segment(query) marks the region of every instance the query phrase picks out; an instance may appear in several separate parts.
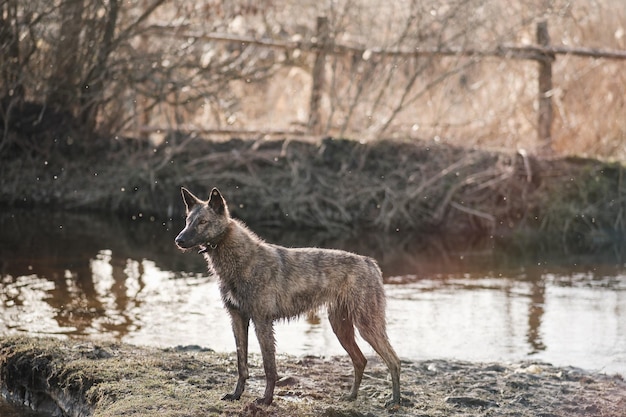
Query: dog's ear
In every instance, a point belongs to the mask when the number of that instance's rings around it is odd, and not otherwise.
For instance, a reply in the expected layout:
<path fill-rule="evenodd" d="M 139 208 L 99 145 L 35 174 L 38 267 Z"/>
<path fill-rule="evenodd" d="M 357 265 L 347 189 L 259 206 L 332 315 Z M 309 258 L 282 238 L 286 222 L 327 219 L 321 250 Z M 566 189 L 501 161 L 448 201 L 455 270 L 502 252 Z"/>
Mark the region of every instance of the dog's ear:
<path fill-rule="evenodd" d="M 213 188 L 210 195 L 208 203 L 209 207 L 217 214 L 224 214 L 226 210 L 226 202 L 217 188 Z"/>
<path fill-rule="evenodd" d="M 188 213 L 195 205 L 201 203 L 200 199 L 199 199 L 188 190 L 186 188 L 182 187 L 181 186 L 181 190 L 182 196 Z"/>

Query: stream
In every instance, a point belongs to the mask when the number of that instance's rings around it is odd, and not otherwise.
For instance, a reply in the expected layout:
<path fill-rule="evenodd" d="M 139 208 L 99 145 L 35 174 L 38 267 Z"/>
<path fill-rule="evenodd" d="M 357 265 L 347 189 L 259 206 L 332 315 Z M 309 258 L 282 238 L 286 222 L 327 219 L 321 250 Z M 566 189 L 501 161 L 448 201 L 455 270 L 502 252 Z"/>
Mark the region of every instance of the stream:
<path fill-rule="evenodd" d="M 427 237 L 416 233 L 370 234 L 332 238 L 321 231 L 290 231 L 251 227 L 268 241 L 289 246 L 313 246 L 346 249 L 376 258 L 383 271 L 388 302 L 387 313 L 389 337 L 400 357 L 412 360 L 453 359 L 476 361 L 542 360 L 558 366 L 572 365 L 590 370 L 626 375 L 626 250 L 621 247 L 604 247 L 592 253 L 573 253 L 565 248 L 546 248 L 538 244 L 505 247 L 493 239 Z M 23 334 L 96 341 L 113 340 L 134 344 L 159 346 L 198 345 L 225 352 L 235 351 L 230 322 L 220 300 L 216 278 L 208 275 L 202 257 L 192 252 L 182 253 L 172 241 L 184 224 L 183 218 L 163 223 L 139 214 L 130 218 L 62 212 L 4 210 L 0 215 L 0 335 Z M 344 355 L 322 310 L 288 322 L 280 322 L 276 328 L 277 352 L 298 355 Z M 260 352 L 255 337 L 250 337 L 250 351 Z M 360 343 L 366 356 L 375 354 L 361 339 Z M 0 415 L 10 415 L 7 404 L 1 404 Z"/>

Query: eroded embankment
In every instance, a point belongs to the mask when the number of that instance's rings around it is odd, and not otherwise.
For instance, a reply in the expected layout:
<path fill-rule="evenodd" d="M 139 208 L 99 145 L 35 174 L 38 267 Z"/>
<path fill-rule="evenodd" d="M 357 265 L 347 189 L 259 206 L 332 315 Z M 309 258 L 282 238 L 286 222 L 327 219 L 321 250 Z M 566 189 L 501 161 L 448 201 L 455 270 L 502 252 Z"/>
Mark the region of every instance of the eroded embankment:
<path fill-rule="evenodd" d="M 0 342 L 0 372 L 2 393 L 10 399 L 65 416 L 137 416 L 158 415 L 163 417 L 212 415 L 269 416 L 301 415 L 314 416 L 367 416 L 388 414 L 383 405 L 391 390 L 386 368 L 377 358 L 370 358 L 358 400 L 352 403 L 337 399 L 350 388 L 352 367 L 347 356 L 329 358 L 278 356 L 277 361 L 280 376 L 274 404 L 268 407 L 254 405 L 252 400 L 263 393 L 264 378 L 259 356 L 251 356 L 251 380 L 240 402 L 226 402 L 219 399 L 233 387 L 236 377 L 235 355 L 221 354 L 195 347 L 169 349 L 145 348 L 121 344 L 68 342 L 49 339 L 14 337 Z M 427 415 L 432 416 L 470 415 L 477 416 L 622 416 L 626 415 L 626 384 L 622 377 L 590 373 L 574 368 L 559 368 L 543 363 L 505 364 L 431 360 L 414 362 L 404 361 L 401 376 L 403 404 L 395 413 L 399 416 Z"/>
<path fill-rule="evenodd" d="M 100 144 L 98 148 L 61 144 L 46 151 L 22 157 L 5 155 L 0 164 L 0 203 L 117 212 L 161 218 L 182 215 L 183 208 L 178 187 L 185 186 L 201 196 L 217 185 L 227 198 L 233 214 L 251 224 L 287 227 L 315 227 L 343 233 L 347 230 L 401 231 L 470 232 L 486 235 L 510 235 L 511 231 L 538 231 L 549 237 L 585 245 L 611 241 L 626 231 L 626 187 L 621 164 L 571 158 L 545 160 L 520 153 L 499 153 L 426 142 L 377 141 L 365 144 L 347 140 L 326 139 L 316 142 L 288 140 L 211 142 L 195 138 L 181 138 L 160 147 Z"/>

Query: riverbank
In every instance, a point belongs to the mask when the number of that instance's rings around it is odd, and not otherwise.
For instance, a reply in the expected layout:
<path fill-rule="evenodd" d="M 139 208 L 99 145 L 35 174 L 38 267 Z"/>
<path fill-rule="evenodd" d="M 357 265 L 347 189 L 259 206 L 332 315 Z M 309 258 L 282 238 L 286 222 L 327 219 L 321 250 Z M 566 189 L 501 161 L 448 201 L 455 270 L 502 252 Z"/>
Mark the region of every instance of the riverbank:
<path fill-rule="evenodd" d="M 383 405 L 391 389 L 386 368 L 377 357 L 370 357 L 359 399 L 354 402 L 344 402 L 337 399 L 350 388 L 352 368 L 347 355 L 327 358 L 278 355 L 279 380 L 274 404 L 268 407 L 254 405 L 251 401 L 262 393 L 264 381 L 261 359 L 256 355 L 250 356 L 251 376 L 246 393 L 239 402 L 226 402 L 219 399 L 233 388 L 236 377 L 235 354 L 221 354 L 194 346 L 165 349 L 141 347 L 122 344 L 64 341 L 43 338 L 11 337 L 0 342 L 0 373 L 2 394 L 13 402 L 24 403 L 36 409 L 66 416 L 143 416 L 157 413 L 162 417 L 210 415 L 235 416 L 276 416 L 291 415 L 358 416 L 387 415 Z M 493 416 L 626 416 L 626 383 L 622 376 L 593 373 L 571 367 L 559 368 L 546 363 L 475 363 L 455 361 L 430 360 L 426 361 L 403 361 L 401 379 L 404 402 L 395 415 L 449 416 L 454 415 Z"/>
<path fill-rule="evenodd" d="M 325 229 L 339 235 L 351 231 L 391 232 L 413 230 L 422 232 L 503 236 L 538 233 L 548 239 L 584 247 L 601 245 L 621 238 L 626 230 L 626 186 L 623 164 L 576 158 L 543 159 L 521 152 L 506 153 L 456 147 L 428 141 L 375 141 L 364 144 L 354 141 L 328 138 L 318 141 L 286 140 L 232 140 L 224 142 L 207 141 L 196 137 L 171 137 L 163 146 L 153 147 L 143 142 L 122 140 L 57 143 L 41 151 L 4 153 L 0 162 L 0 204 L 7 206 L 31 206 L 58 209 L 114 212 L 137 217 L 167 219 L 184 214 L 179 190 L 182 185 L 202 196 L 215 186 L 222 190 L 234 215 L 251 224 L 287 228 L 308 228 Z"/>

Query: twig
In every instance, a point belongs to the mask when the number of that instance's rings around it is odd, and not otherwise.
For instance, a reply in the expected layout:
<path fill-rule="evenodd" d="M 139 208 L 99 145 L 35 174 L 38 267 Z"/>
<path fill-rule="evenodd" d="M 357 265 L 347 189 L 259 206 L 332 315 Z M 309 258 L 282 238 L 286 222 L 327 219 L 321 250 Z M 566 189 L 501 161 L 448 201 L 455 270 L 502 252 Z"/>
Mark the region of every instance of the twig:
<path fill-rule="evenodd" d="M 497 219 L 493 215 L 474 209 L 467 207 L 455 202 L 450 202 L 450 206 L 458 210 L 474 216 L 482 218 L 487 220 L 495 225 Z"/>

